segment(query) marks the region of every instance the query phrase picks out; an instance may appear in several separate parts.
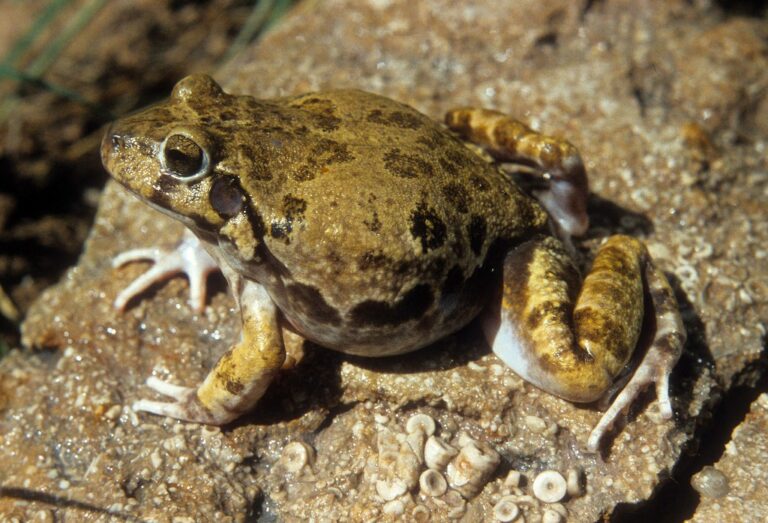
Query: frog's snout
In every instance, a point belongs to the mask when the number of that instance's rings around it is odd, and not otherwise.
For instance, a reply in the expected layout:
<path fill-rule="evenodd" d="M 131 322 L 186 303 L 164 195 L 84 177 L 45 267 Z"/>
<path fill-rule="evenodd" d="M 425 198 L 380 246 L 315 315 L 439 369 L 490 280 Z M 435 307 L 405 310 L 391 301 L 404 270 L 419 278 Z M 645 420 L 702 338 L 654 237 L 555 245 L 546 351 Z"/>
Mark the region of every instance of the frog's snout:
<path fill-rule="evenodd" d="M 111 158 L 122 150 L 125 145 L 125 141 L 122 135 L 115 132 L 114 123 L 109 125 L 102 140 L 100 150 L 101 159 L 104 166 L 109 170 L 109 163 Z"/>

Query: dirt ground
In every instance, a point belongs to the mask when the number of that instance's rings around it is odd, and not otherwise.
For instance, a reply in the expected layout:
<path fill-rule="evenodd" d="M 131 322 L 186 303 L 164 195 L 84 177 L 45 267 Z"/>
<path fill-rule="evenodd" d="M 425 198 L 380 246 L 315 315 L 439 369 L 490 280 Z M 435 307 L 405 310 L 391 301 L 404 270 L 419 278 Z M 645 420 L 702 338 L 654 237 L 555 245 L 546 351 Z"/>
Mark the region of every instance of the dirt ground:
<path fill-rule="evenodd" d="M 501 500 L 513 496 L 528 520 L 597 521 L 760 520 L 764 489 L 749 487 L 750 478 L 763 472 L 749 457 L 765 455 L 766 365 L 768 159 L 768 9 L 765 2 L 566 0 L 457 3 L 441 0 L 392 0 L 303 2 L 281 18 L 287 2 L 140 0 L 31 1 L 0 4 L 0 190 L 0 353 L 10 353 L 0 361 L 0 514 L 24 519 L 145 520 L 299 521 L 313 513 L 350 521 L 457 517 L 465 521 L 490 521 Z M 111 299 L 142 267 L 114 271 L 109 257 L 153 237 L 172 243 L 182 230 L 108 182 L 95 149 L 112 118 L 165 96 L 180 77 L 194 71 L 211 72 L 228 91 L 266 97 L 330 87 L 357 87 L 394 97 L 437 119 L 449 106 L 469 104 L 497 107 L 567 137 L 583 151 L 591 177 L 589 248 L 611 232 L 640 235 L 672 281 L 688 333 L 688 344 L 672 379 L 676 420 L 656 420 L 653 394 L 633 411 L 601 455 L 585 454 L 579 444 L 600 414 L 594 407 L 578 407 L 535 390 L 499 364 L 472 328 L 410 357 L 375 363 L 339 356 L 318 348 L 274 385 L 256 413 L 223 430 L 138 415 L 129 408 L 133 400 L 148 395 L 142 381 L 158 368 L 183 384 L 198 381 L 238 332 L 230 298 L 219 280 L 204 315 L 191 315 L 185 308 L 187 283 L 179 277 L 153 291 L 122 316 L 111 309 Z M 408 421 L 415 414 L 433 418 L 437 436 L 459 448 L 472 439 L 498 451 L 502 463 L 476 497 L 430 496 L 417 487 L 392 500 L 381 496 L 382 452 L 409 439 Z M 530 481 L 545 469 L 582 475 L 584 489 L 557 504 L 531 498 Z M 308 452 L 306 466 L 291 468 L 294 452 Z M 512 487 L 515 471 L 524 481 Z"/>

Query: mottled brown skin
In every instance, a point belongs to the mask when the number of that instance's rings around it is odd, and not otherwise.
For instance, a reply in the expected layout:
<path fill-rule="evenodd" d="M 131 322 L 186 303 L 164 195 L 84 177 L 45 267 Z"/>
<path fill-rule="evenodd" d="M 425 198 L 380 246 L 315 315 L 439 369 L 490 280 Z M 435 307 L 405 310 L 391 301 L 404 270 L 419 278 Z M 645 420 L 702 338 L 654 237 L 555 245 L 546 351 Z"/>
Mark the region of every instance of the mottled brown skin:
<path fill-rule="evenodd" d="M 169 101 L 118 121 L 109 132 L 127 145 L 104 155 L 108 170 L 131 191 L 182 220 L 201 238 L 222 247 L 228 260 L 243 276 L 261 282 L 290 323 L 307 338 L 343 352 L 367 355 L 400 353 L 419 348 L 468 323 L 484 306 L 492 276 L 487 270 L 499 261 L 500 250 L 546 230 L 547 216 L 540 206 L 485 161 L 433 121 L 409 107 L 386 98 L 355 90 L 332 91 L 269 101 L 224 94 L 208 77 L 192 76 L 177 85 Z M 161 175 L 155 152 L 173 129 L 186 131 L 212 152 L 213 173 L 192 186 Z M 397 347 L 384 342 L 394 337 L 403 341 Z"/>
<path fill-rule="evenodd" d="M 583 283 L 562 241 L 551 234 L 546 208 L 552 216 L 552 228 L 565 238 L 586 231 L 587 176 L 580 155 L 570 142 L 545 136 L 498 112 L 466 107 L 447 113 L 447 128 L 484 147 L 496 160 L 524 162 L 537 168 L 548 182 L 547 190 L 536 192 L 538 201 L 523 193 L 506 175 L 471 150 L 452 133 L 408 106 L 363 91 L 339 90 L 271 100 L 225 94 L 209 76 L 197 75 L 178 82 L 169 100 L 114 123 L 102 143 L 102 158 L 114 178 L 153 206 L 187 224 L 212 258 L 195 258 L 198 249 L 185 240 L 171 263 L 160 262 L 116 298 L 119 309 L 152 281 L 178 270 L 189 257 L 202 275 L 214 261 L 226 276 L 242 316 L 243 336 L 217 364 L 199 388 L 177 387 L 152 378 L 147 385 L 177 400 L 169 403 L 140 400 L 135 409 L 206 423 L 225 424 L 253 406 L 286 360 L 285 346 L 294 347 L 299 336 L 343 352 L 375 357 L 412 351 L 463 327 L 487 306 L 482 325 L 494 352 L 521 376 L 544 389 L 572 401 L 593 401 L 607 392 L 630 360 L 643 326 L 646 288 L 656 317 L 656 337 L 635 372 L 590 437 L 588 447 L 593 450 L 618 413 L 647 385 L 655 382 L 663 416 L 672 416 L 666 383 L 686 337 L 669 285 L 638 240 L 614 235 L 601 247 Z M 122 259 L 147 258 L 146 249 Z"/>

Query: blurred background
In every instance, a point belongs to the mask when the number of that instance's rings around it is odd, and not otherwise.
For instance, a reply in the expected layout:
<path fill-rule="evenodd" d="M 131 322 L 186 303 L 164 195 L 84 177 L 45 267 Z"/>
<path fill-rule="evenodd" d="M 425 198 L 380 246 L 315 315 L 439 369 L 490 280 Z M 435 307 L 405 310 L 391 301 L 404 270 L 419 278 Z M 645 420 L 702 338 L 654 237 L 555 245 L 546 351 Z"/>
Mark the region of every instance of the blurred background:
<path fill-rule="evenodd" d="M 249 43 L 257 39 L 291 9 L 295 0 L 4 0 L 0 2 L 0 206 L 0 356 L 19 343 L 18 325 L 27 308 L 41 291 L 58 280 L 65 269 L 77 260 L 97 206 L 100 192 L 107 178 L 96 151 L 105 125 L 116 116 L 166 96 L 175 82 L 190 72 L 215 70 Z"/>

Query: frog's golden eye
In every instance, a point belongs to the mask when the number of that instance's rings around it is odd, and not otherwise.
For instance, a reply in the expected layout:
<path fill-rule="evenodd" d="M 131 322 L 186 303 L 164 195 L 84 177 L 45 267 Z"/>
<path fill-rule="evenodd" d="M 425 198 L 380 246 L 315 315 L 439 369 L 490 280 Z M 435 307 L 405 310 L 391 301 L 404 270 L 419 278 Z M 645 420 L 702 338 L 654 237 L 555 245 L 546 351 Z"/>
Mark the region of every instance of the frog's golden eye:
<path fill-rule="evenodd" d="M 190 182 L 198 180 L 209 174 L 210 160 L 208 153 L 190 134 L 182 131 L 174 131 L 167 136 L 161 146 L 161 160 L 164 172 L 184 182 Z"/>

